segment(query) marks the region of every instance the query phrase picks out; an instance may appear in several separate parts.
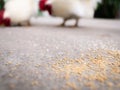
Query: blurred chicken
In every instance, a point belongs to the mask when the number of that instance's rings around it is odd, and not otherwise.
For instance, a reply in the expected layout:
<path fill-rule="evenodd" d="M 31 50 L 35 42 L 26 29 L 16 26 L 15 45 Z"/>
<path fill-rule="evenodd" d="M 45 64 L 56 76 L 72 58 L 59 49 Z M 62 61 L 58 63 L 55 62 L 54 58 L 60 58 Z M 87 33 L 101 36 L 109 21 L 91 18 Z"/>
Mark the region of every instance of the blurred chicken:
<path fill-rule="evenodd" d="M 1 23 L 5 24 L 6 19 L 7 17 L 7 21 L 9 19 L 10 24 L 6 24 L 9 25 L 19 25 L 17 24 L 22 25 L 30 25 L 30 22 L 29 21 L 31 17 L 35 12 L 35 1 L 33 0 L 8 0 L 5 5 L 5 8 L 3 9 L 6 9 L 1 11 L 1 13 L 0 11 L 1 15 L 0 19 Z"/>
<path fill-rule="evenodd" d="M 39 3 L 39 7 L 41 11 L 45 11 L 46 10 L 48 11 L 50 15 L 54 16 L 61 17 L 64 19 L 64 22 L 60 25 L 64 26 L 66 21 L 69 19 L 75 19 L 76 21 L 75 26 L 79 25 L 78 24 L 79 18 L 92 18 L 94 16 L 94 12 L 97 6 L 97 3 L 101 0 L 41 0 Z"/>

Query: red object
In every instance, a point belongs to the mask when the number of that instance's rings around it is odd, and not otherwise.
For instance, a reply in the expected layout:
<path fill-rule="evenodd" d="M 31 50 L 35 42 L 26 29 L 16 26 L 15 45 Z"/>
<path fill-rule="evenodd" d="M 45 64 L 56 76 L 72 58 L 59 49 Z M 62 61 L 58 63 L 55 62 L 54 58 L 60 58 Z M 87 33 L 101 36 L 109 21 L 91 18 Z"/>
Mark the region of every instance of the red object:
<path fill-rule="evenodd" d="M 39 4 L 39 8 L 41 11 L 45 11 L 45 10 L 49 12 L 50 16 L 52 13 L 52 6 L 50 4 L 48 5 L 49 4 L 45 5 L 47 1 L 48 0 L 40 0 Z"/>
<path fill-rule="evenodd" d="M 42 12 L 43 11 L 47 8 L 45 8 L 45 4 L 47 0 L 40 0 L 39 3 L 39 8 Z"/>
<path fill-rule="evenodd" d="M 46 10 L 50 13 L 48 14 L 52 15 L 52 6 L 50 5 L 46 5 Z"/>
<path fill-rule="evenodd" d="M 10 18 L 4 18 L 4 14 L 5 10 L 3 9 L 4 10 L 0 10 L 0 25 L 2 25 L 2 24 L 6 26 L 10 26 L 11 24 L 10 25 L 10 21 L 11 23 Z"/>
<path fill-rule="evenodd" d="M 11 21 L 10 18 L 5 18 L 3 21 L 4 25 L 6 26 L 10 26 L 11 25 Z"/>
<path fill-rule="evenodd" d="M 0 25 L 4 23 L 3 22 L 4 10 L 0 10 Z"/>

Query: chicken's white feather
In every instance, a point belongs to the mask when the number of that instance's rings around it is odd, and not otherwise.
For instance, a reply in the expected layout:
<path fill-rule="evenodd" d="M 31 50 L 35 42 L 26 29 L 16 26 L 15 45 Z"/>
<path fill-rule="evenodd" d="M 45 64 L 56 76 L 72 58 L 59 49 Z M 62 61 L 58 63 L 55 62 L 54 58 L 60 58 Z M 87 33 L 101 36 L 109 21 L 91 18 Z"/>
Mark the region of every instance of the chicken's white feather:
<path fill-rule="evenodd" d="M 10 0 L 6 2 L 5 7 L 5 16 L 3 17 L 10 17 L 12 23 L 15 24 L 24 22 L 29 20 L 31 16 L 35 13 L 35 5 L 36 5 L 34 0 Z"/>
<path fill-rule="evenodd" d="M 94 12 L 96 8 L 97 4 L 100 0 L 48 0 L 49 4 L 48 2 L 49 5 L 51 1 L 52 8 L 53 16 L 56 16 L 65 18 L 70 17 L 70 15 L 76 16 L 75 15 L 77 16 L 75 17 L 86 18 L 92 18 L 94 16 Z"/>

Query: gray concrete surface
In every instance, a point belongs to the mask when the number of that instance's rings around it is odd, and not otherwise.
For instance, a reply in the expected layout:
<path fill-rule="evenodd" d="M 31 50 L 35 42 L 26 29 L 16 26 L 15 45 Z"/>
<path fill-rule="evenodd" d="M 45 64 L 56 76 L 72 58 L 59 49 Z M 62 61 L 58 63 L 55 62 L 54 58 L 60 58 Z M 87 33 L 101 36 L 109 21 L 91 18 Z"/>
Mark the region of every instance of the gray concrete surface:
<path fill-rule="evenodd" d="M 120 88 L 120 31 L 120 21 L 116 20 L 115 21 L 111 20 L 88 20 L 82 19 L 79 24 L 79 27 L 69 27 L 71 26 L 63 27 L 56 26 L 63 22 L 59 19 L 53 19 L 37 18 L 32 20 L 33 26 L 29 27 L 1 27 L 0 30 L 0 90 L 95 90 L 119 90 Z M 96 60 L 101 60 L 97 68 L 97 63 L 91 62 Z M 66 24 L 68 25 L 72 25 L 74 21 L 71 21 Z M 88 65 L 93 68 L 86 67 Z M 76 63 L 80 61 L 82 63 Z M 83 68 L 82 65 L 85 65 Z"/>

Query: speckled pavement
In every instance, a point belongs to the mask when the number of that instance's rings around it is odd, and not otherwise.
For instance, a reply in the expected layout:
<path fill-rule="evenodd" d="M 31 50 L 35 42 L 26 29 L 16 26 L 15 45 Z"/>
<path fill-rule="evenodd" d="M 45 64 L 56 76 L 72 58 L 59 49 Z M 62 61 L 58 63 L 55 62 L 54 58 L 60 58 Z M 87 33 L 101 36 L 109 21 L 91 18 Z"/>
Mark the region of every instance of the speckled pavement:
<path fill-rule="evenodd" d="M 67 23 L 67 27 L 59 27 L 58 25 L 62 22 L 61 19 L 41 18 L 35 18 L 31 21 L 34 26 L 28 27 L 0 27 L 0 90 L 119 90 L 120 88 L 120 21 L 116 20 L 101 20 L 97 19 L 93 20 L 86 20 L 82 19 L 79 23 L 79 27 L 71 27 L 75 21 L 70 21 Z"/>

